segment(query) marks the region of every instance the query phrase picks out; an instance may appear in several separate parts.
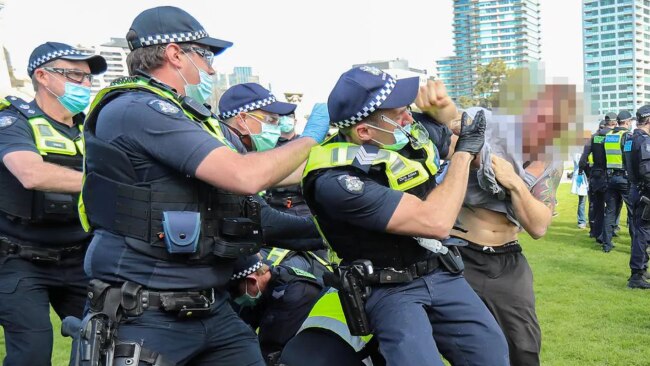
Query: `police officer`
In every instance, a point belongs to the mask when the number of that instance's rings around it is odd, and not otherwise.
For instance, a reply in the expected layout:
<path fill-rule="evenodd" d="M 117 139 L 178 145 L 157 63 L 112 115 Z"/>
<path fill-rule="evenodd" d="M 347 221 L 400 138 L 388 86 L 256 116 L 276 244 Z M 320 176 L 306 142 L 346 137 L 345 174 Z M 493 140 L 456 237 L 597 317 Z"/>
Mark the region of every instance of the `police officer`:
<path fill-rule="evenodd" d="M 432 190 L 439 165 L 437 151 L 420 124 L 415 124 L 408 108 L 418 94 L 418 78 L 396 80 L 379 69 L 364 66 L 349 70 L 342 75 L 329 96 L 328 107 L 332 124 L 339 128 L 339 138 L 312 149 L 304 172 L 303 185 L 305 197 L 328 242 L 341 260 L 342 268 L 356 278 L 361 277 L 361 287 L 371 287 L 363 308 L 369 323 L 358 328 L 362 333 L 370 329 L 378 339 L 381 352 L 389 365 L 442 365 L 439 352 L 453 364 L 508 365 L 508 353 L 505 339 L 494 318 L 461 275 L 461 266 L 454 251 L 429 238 L 447 238 L 465 195 L 470 162 L 484 144 L 485 120 L 479 117 L 470 125 L 464 117 L 462 127 L 444 184 Z M 457 110 L 449 98 L 431 97 L 436 104 L 428 110 L 438 121 L 444 116 L 457 116 Z M 352 290 L 353 298 L 364 295 Z M 403 156 L 399 150 L 406 150 L 410 158 Z M 363 265 L 363 272 L 355 270 Z"/>
<path fill-rule="evenodd" d="M 274 188 L 266 191 L 274 191 L 272 199 L 266 198 L 271 209 L 263 207 L 262 220 L 266 237 L 275 237 L 280 240 L 275 242 L 279 247 L 262 249 L 262 254 L 276 266 L 280 263 L 307 271 L 321 278 L 324 272 L 328 270 L 327 253 L 321 244 L 316 252 L 309 248 L 294 251 L 296 240 L 301 244 L 311 244 L 309 239 L 321 239 L 307 237 L 299 232 L 307 230 L 303 227 L 307 225 L 318 235 L 307 206 L 304 201 L 298 184 L 294 184 L 286 188 Z M 240 139 L 247 151 L 265 151 L 276 147 L 281 136 L 283 118 L 294 112 L 297 105 L 278 101 L 270 91 L 256 83 L 236 84 L 224 92 L 219 101 L 219 117 Z M 272 232 L 284 232 L 283 236 L 279 238 Z M 290 218 L 288 214 L 299 216 L 301 218 Z M 292 190 L 296 195 L 284 195 Z M 301 236 L 305 240 L 297 240 L 296 236 Z M 296 173 L 300 173 L 303 169 L 299 169 Z M 283 201 L 277 201 L 281 196 Z M 277 210 L 282 213 L 272 212 Z M 285 140 L 283 145 L 289 141 Z"/>
<path fill-rule="evenodd" d="M 589 163 L 590 169 L 586 170 L 589 179 L 590 209 L 592 215 L 590 219 L 590 237 L 595 238 L 598 243 L 602 244 L 602 235 L 605 211 L 605 192 L 607 189 L 607 163 L 604 145 L 605 137 L 610 130 L 616 126 L 616 120 L 605 118 L 605 126 L 592 135 L 589 146 L 584 149 L 579 165 L 584 169 Z"/>
<path fill-rule="evenodd" d="M 80 226 L 75 203 L 81 188 L 83 146 L 80 135 L 84 117 L 83 111 L 90 103 L 90 87 L 93 76 L 106 71 L 106 61 L 100 56 L 88 56 L 64 43 L 48 42 L 39 46 L 31 53 L 27 70 L 33 84 L 36 95 L 34 100 L 28 103 L 19 98 L 10 96 L 0 102 L 0 154 L 3 163 L 0 170 L 0 323 L 4 329 L 6 348 L 5 365 L 50 365 L 52 345 L 52 327 L 50 321 L 50 304 L 61 318 L 70 315 L 81 316 L 85 301 L 85 288 L 88 280 L 82 269 L 83 254 L 91 237 Z"/>
<path fill-rule="evenodd" d="M 308 315 L 313 306 L 321 295 L 323 286 L 313 274 L 294 267 L 279 265 L 274 266 L 262 261 L 261 255 L 258 254 L 240 258 L 235 264 L 234 273 L 231 278 L 230 290 L 233 301 L 233 307 L 242 319 L 254 329 L 258 329 L 258 336 L 263 356 L 267 359 L 276 359 L 284 346 L 297 332 Z"/>
<path fill-rule="evenodd" d="M 385 361 L 379 352 L 377 338 L 371 336 L 355 336 L 350 333 L 341 304 L 339 300 L 338 291 L 334 288 L 328 288 L 326 293 L 321 296 L 311 310 L 295 336 L 286 345 L 283 349 L 278 364 L 288 366 L 308 364 L 312 366 L 328 366 L 332 365 L 343 366 L 385 365 Z"/>
<path fill-rule="evenodd" d="M 122 316 L 115 337 L 123 346 L 118 355 L 137 365 L 133 349 L 146 348 L 149 362 L 161 353 L 167 361 L 180 365 L 264 365 L 256 335 L 236 315 L 228 304 L 225 286 L 231 278 L 234 260 L 243 253 L 255 253 L 260 243 L 259 207 L 247 198 L 285 178 L 305 160 L 311 147 L 323 139 L 327 130 L 327 119 L 309 121 L 301 138 L 273 151 L 242 155 L 225 139 L 218 122 L 204 104 L 212 90 L 213 58 L 233 44 L 209 36 L 199 22 L 188 13 L 176 7 L 162 6 L 143 11 L 135 18 L 126 37 L 132 51 L 128 58 L 130 76 L 101 91 L 91 107 L 84 134 L 88 152 L 85 161 L 85 181 L 82 192 L 83 204 L 82 221 L 96 230 L 86 256 L 84 269 L 92 279 L 90 315 L 107 313 L 118 320 Z"/>
<path fill-rule="evenodd" d="M 632 239 L 631 253 L 629 265 L 631 270 L 631 275 L 627 283 L 628 288 L 650 289 L 650 283 L 646 282 L 648 261 L 647 247 L 650 242 L 650 197 L 650 105 L 645 105 L 638 109 L 636 114 L 637 122 L 637 127 L 634 131 L 632 139 L 625 142 L 624 148 L 626 159 L 626 168 L 630 183 L 630 200 L 632 204 L 633 212 L 632 226 L 635 230 Z"/>
<path fill-rule="evenodd" d="M 617 208 L 621 204 L 621 200 L 624 201 L 628 211 L 628 216 L 631 216 L 631 205 L 629 199 L 629 184 L 624 166 L 623 149 L 626 140 L 632 137 L 629 129 L 633 120 L 633 116 L 627 111 L 621 111 L 617 117 L 618 126 L 609 131 L 605 137 L 604 146 L 606 158 L 607 176 L 608 182 L 605 194 L 605 213 L 602 234 L 602 248 L 603 252 L 607 253 L 611 251 L 613 247 L 612 238 L 618 215 Z M 629 226 L 630 237 L 633 237 L 632 225 Z"/>

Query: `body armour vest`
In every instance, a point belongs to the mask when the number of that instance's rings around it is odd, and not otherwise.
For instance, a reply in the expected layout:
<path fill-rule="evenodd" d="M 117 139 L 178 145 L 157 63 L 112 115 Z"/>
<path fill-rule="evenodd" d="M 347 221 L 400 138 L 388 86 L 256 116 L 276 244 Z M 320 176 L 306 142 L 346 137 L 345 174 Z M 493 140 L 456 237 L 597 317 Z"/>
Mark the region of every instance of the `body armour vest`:
<path fill-rule="evenodd" d="M 401 191 L 413 194 L 422 199 L 436 186 L 433 177 L 439 169 L 439 159 L 436 147 L 430 141 L 417 150 L 409 146 L 399 153 L 367 145 L 361 146 L 348 143 L 332 143 L 312 148 L 303 176 L 302 186 L 306 201 L 313 208 L 318 206 L 314 199 L 314 185 L 318 177 L 325 172 L 332 169 L 357 175 L 363 175 L 382 185 Z M 424 259 L 429 255 L 427 250 L 419 245 L 413 237 L 392 234 L 367 230 L 343 221 L 325 220 L 316 213 L 315 219 L 324 238 L 345 264 L 358 259 L 369 259 L 376 267 L 387 267 L 402 268 Z"/>
<path fill-rule="evenodd" d="M 49 192 L 25 189 L 18 179 L 3 165 L 0 169 L 0 211 L 9 217 L 24 220 L 30 223 L 67 223 L 78 222 L 77 203 L 79 194 Z M 78 171 L 82 171 L 82 165 L 84 148 L 81 136 L 81 124 L 78 138 L 73 140 L 57 131 L 46 118 L 39 116 L 30 116 L 23 107 L 28 104 L 16 97 L 8 97 L 0 102 L 0 110 L 11 109 L 17 110 L 21 116 L 26 119 L 32 130 L 36 147 L 45 162 L 74 169 Z"/>
<path fill-rule="evenodd" d="M 604 144 L 606 135 L 609 129 L 602 129 L 592 136 L 591 145 L 591 155 L 593 159 L 592 172 L 599 170 L 603 172 L 606 170 L 607 166 L 606 167 L 607 162 Z"/>
<path fill-rule="evenodd" d="M 225 145 L 232 147 L 224 138 L 217 121 L 205 107 L 188 98 L 178 97 L 164 87 L 144 77 L 122 79 L 100 92 L 93 102 L 87 119 L 84 137 L 88 153 L 84 163 L 85 175 L 79 212 L 85 228 L 99 228 L 124 236 L 127 244 L 135 250 L 163 260 L 197 263 L 212 263 L 222 258 L 229 258 L 256 253 L 261 243 L 262 234 L 259 219 L 259 205 L 249 197 L 232 194 L 180 173 L 156 182 L 140 182 L 130 161 L 125 153 L 116 147 L 98 138 L 95 133 L 98 113 L 103 107 L 120 94 L 136 91 L 144 91 L 158 96 L 182 110 L 188 118 L 187 124 L 195 122 Z"/>
<path fill-rule="evenodd" d="M 626 138 L 628 131 L 624 129 L 619 130 L 613 130 L 607 133 L 605 137 L 604 143 L 604 147 L 606 156 L 606 167 L 609 169 L 615 169 L 620 170 L 624 169 L 623 161 L 623 157 L 622 144 Z"/>

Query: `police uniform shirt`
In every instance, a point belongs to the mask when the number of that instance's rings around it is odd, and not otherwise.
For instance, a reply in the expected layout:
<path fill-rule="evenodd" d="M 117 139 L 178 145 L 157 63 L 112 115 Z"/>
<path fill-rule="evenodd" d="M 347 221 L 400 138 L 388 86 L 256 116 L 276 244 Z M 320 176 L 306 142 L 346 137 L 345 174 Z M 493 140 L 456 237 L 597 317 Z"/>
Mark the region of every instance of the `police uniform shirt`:
<path fill-rule="evenodd" d="M 164 179 L 180 173 L 193 177 L 199 165 L 210 152 L 224 145 L 203 129 L 195 122 L 188 119 L 180 108 L 162 98 L 146 92 L 136 91 L 123 94 L 108 103 L 99 113 L 97 119 L 96 134 L 98 138 L 115 146 L 125 152 L 134 168 L 139 181 L 146 183 Z M 231 265 L 191 265 L 161 260 L 139 253 L 127 246 L 124 237 L 100 229 L 97 230 L 86 255 L 85 266 L 86 273 L 91 277 L 107 281 L 119 282 L 129 280 L 153 289 L 203 289 L 221 286 L 230 278 Z"/>
<path fill-rule="evenodd" d="M 330 169 L 318 176 L 314 184 L 314 199 L 315 203 L 312 209 L 320 220 L 328 222 L 337 222 L 337 232 L 357 231 L 360 229 L 378 232 L 384 232 L 402 197 L 403 192 L 391 189 L 386 185 L 381 184 L 362 173 L 357 173 L 351 169 Z M 429 132 L 430 138 L 441 154 L 448 152 L 451 133 L 446 133 L 447 128 L 436 123 L 424 114 L 413 113 L 414 119 L 422 122 Z"/>
<path fill-rule="evenodd" d="M 79 243 L 91 237 L 82 228 L 80 223 L 19 223 L 11 220 L 4 215 L 0 214 L 0 233 L 10 236 L 35 245 L 47 244 Z M 29 151 L 41 155 L 36 146 L 35 139 L 31 126 L 25 117 L 13 108 L 9 108 L 0 112 L 0 159 L 4 159 L 7 154 L 18 151 Z M 73 127 L 56 121 L 41 110 L 34 100 L 24 109 L 34 111 L 33 117 L 43 117 L 48 120 L 53 128 L 64 136 L 72 140 L 80 135 L 79 125 L 83 123 L 84 115 L 80 113 L 73 117 Z M 3 163 L 0 169 L 6 169 Z"/>
<path fill-rule="evenodd" d="M 641 173 L 641 164 L 644 151 L 646 155 L 650 156 L 650 136 L 643 129 L 636 129 L 633 133 L 632 141 L 627 141 L 624 149 L 630 148 L 631 152 L 629 156 L 630 162 L 628 172 L 628 177 L 633 184 L 650 183 L 650 176 L 643 177 Z"/>

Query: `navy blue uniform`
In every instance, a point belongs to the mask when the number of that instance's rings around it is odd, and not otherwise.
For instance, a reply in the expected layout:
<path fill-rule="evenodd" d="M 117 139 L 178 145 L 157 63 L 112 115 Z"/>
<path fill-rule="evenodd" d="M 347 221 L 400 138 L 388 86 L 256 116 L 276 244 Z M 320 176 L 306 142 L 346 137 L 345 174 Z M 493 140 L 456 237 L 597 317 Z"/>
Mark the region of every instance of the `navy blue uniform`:
<path fill-rule="evenodd" d="M 52 345 L 52 327 L 50 321 L 50 304 L 61 319 L 67 316 L 81 316 L 85 302 L 87 278 L 82 269 L 83 254 L 91 235 L 84 232 L 77 219 L 61 222 L 22 220 L 0 211 L 0 235 L 5 242 L 27 247 L 57 250 L 68 248 L 77 248 L 62 255 L 60 261 L 50 262 L 28 259 L 18 253 L 7 252 L 6 246 L 0 252 L 0 323 L 4 329 L 7 354 L 3 365 L 50 365 Z M 39 153 L 31 126 L 25 117 L 15 109 L 10 108 L 0 112 L 0 158 L 4 159 L 7 154 L 19 151 Z M 45 115 L 34 100 L 23 110 L 35 112 L 30 116 L 46 118 L 57 132 L 71 140 L 78 138 L 80 134 L 79 124 L 83 123 L 83 115 L 75 115 L 73 127 L 62 124 Z M 0 165 L 3 194 L 10 194 L 10 182 L 16 180 L 4 165 Z M 81 170 L 81 156 L 78 165 L 77 169 Z"/>
<path fill-rule="evenodd" d="M 195 122 L 186 117 L 182 111 L 160 97 L 148 92 L 132 91 L 121 95 L 110 101 L 99 113 L 96 124 L 96 137 L 125 153 L 135 173 L 137 181 L 144 185 L 165 181 L 181 174 L 191 178 L 195 176 L 197 167 L 210 152 L 225 146 L 203 129 Z M 209 316 L 199 319 L 179 320 L 176 314 L 157 311 L 149 311 L 120 325 L 117 334 L 120 339 L 140 342 L 144 340 L 143 346 L 161 354 L 180 365 L 190 362 L 194 365 L 242 365 L 263 364 L 256 336 L 234 313 L 227 300 L 228 296 L 223 290 L 215 290 L 215 298 Z M 174 261 L 164 261 L 133 249 L 132 239 L 103 229 L 98 229 L 90 246 L 85 260 L 85 269 L 89 276 L 111 283 L 133 282 L 155 290 L 191 290 L 222 289 L 232 274 L 232 260 L 222 260 L 215 264 L 191 264 Z"/>
<path fill-rule="evenodd" d="M 590 152 L 593 158 L 593 165 L 590 169 L 586 170 L 589 180 L 589 188 L 590 210 L 591 215 L 590 222 L 590 236 L 601 242 L 602 233 L 604 224 L 605 210 L 605 192 L 607 188 L 606 159 L 604 145 L 604 141 L 605 135 L 612 129 L 604 128 L 592 136 L 588 151 L 586 148 L 581 158 L 581 166 L 584 170 Z"/>
<path fill-rule="evenodd" d="M 440 353 L 453 364 L 473 364 L 508 365 L 508 356 L 506 340 L 494 318 L 461 274 L 453 274 L 441 266 L 410 282 L 388 285 L 372 285 L 372 291 L 366 302 L 365 309 L 374 336 L 378 338 L 380 351 L 389 365 L 441 365 Z M 404 193 L 400 191 L 389 188 L 383 173 L 377 174 L 373 167 L 368 170 L 348 166 L 317 171 L 302 182 L 305 188 L 307 200 L 332 248 L 342 260 L 343 265 L 358 259 L 369 259 L 377 269 L 392 267 L 399 270 L 432 258 L 432 254 L 409 237 L 386 233 L 386 228 Z M 449 138 L 443 133 L 438 135 L 435 128 L 431 134 L 438 147 L 445 147 L 438 139 Z M 426 119 L 424 115 L 414 114 L 416 120 Z M 406 155 L 411 153 L 408 147 L 403 151 Z M 430 178 L 427 187 L 434 186 Z M 374 148 L 366 146 L 366 150 Z"/>
<path fill-rule="evenodd" d="M 608 252 L 613 248 L 612 238 L 619 216 L 621 208 L 624 202 L 627 208 L 628 216 L 632 216 L 632 204 L 629 197 L 630 186 L 625 169 L 607 169 L 608 181 L 607 188 L 605 192 L 605 213 L 601 238 L 603 246 L 603 251 Z M 620 146 L 623 151 L 625 141 L 632 136 L 629 132 L 623 135 Z M 629 234 L 632 239 L 634 235 L 633 225 L 628 225 Z M 627 131 L 627 129 L 622 127 L 617 127 L 612 130 L 615 133 L 621 131 Z M 623 159 L 625 165 L 625 156 Z"/>
<path fill-rule="evenodd" d="M 630 192 L 630 199 L 633 209 L 633 222 L 634 234 L 632 238 L 632 243 L 630 260 L 629 264 L 632 274 L 642 274 L 647 270 L 648 264 L 648 255 L 646 250 L 650 241 L 650 221 L 642 219 L 642 214 L 647 205 L 640 200 L 642 196 L 650 197 L 650 137 L 643 129 L 636 129 L 633 134 L 632 141 L 628 141 L 624 149 L 626 156 L 626 168 L 631 185 Z"/>

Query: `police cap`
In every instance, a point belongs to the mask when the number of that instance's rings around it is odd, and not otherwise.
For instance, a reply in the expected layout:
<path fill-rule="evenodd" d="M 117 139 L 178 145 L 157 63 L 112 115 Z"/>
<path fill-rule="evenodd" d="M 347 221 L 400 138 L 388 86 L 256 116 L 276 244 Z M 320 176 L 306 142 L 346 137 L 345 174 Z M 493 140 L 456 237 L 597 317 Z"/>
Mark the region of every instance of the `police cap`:
<path fill-rule="evenodd" d="M 210 37 L 201 24 L 195 18 L 185 11 L 179 8 L 170 6 L 160 6 L 154 8 L 148 9 L 139 14 L 134 20 L 127 35 L 127 41 L 131 50 L 144 47 L 172 43 L 183 43 L 190 42 L 202 45 L 207 47 L 216 55 L 221 53 L 227 48 L 231 47 L 233 43 Z"/>
<path fill-rule="evenodd" d="M 35 70 L 45 64 L 52 61 L 59 59 L 74 61 L 86 61 L 88 64 L 93 75 L 101 74 L 107 70 L 107 63 L 103 56 L 84 53 L 67 44 L 55 42 L 47 42 L 40 45 L 33 50 L 29 58 L 27 70 L 29 76 L 32 77 Z"/>

